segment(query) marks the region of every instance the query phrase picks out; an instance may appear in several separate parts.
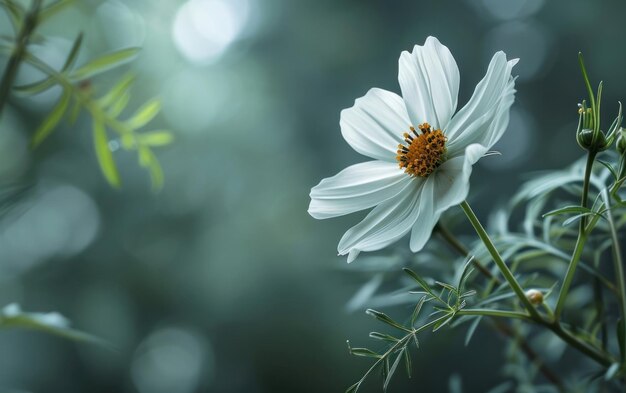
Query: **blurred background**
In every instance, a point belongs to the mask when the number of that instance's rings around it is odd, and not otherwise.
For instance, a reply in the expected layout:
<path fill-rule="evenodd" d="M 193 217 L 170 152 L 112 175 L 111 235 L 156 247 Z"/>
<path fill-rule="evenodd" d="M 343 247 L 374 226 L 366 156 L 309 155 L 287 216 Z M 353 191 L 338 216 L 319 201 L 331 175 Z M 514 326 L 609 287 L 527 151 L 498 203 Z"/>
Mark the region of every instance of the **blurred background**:
<path fill-rule="evenodd" d="M 148 175 L 137 164 L 135 156 L 120 150 L 114 152 L 122 175 L 123 189 L 114 191 L 103 179 L 93 151 L 89 117 L 83 114 L 74 127 L 65 123 L 35 152 L 28 147 L 29 137 L 60 96 L 56 89 L 28 99 L 13 98 L 0 123 L 0 183 L 32 186 L 0 220 L 0 305 L 16 302 L 31 311 L 58 311 L 72 320 L 73 326 L 108 340 L 119 350 L 114 351 L 27 331 L 0 331 L 0 391 L 185 393 L 204 392 L 340 392 L 360 378 L 370 362 L 347 354 L 346 338 L 357 346 L 368 344 L 367 333 L 379 326 L 363 312 L 366 306 L 346 306 L 368 275 L 353 273 L 344 258 L 336 256 L 336 244 L 345 230 L 359 220 L 360 214 L 319 222 L 307 215 L 309 188 L 348 165 L 364 160 L 341 139 L 338 114 L 373 86 L 398 92 L 397 65 L 399 54 L 433 35 L 450 48 L 462 71 L 459 107 L 467 101 L 495 51 L 504 50 L 509 57 L 520 57 L 517 101 L 512 110 L 509 129 L 497 147 L 503 155 L 482 160 L 474 172 L 470 196 L 480 216 L 485 217 L 489 207 L 512 194 L 529 171 L 562 167 L 582 155 L 574 140 L 577 104 L 585 93 L 577 63 L 577 51 L 584 51 L 592 80 L 605 79 L 604 107 L 612 114 L 626 89 L 623 16 L 626 12 L 624 1 L 466 0 L 429 2 L 341 0 L 214 0 L 158 1 L 84 0 L 62 12 L 40 29 L 47 39 L 32 45 L 30 50 L 59 69 L 77 34 L 83 30 L 86 39 L 78 64 L 103 53 L 131 46 L 143 47 L 137 61 L 93 79 L 94 90 L 103 92 L 128 69 L 137 74 L 131 109 L 157 95 L 164 108 L 152 127 L 173 130 L 176 142 L 156 152 L 165 172 L 165 188 L 156 194 L 151 191 Z M 422 350 L 414 356 L 415 373 L 411 381 L 399 374 L 391 383 L 391 391 L 448 392 L 448 385 L 461 383 L 465 391 L 484 391 L 499 382 L 503 340 L 484 328 L 466 349 L 461 332 L 449 331 L 422 339 Z M 40 77 L 33 69 L 22 67 L 17 82 L 26 84 Z M 11 31 L 5 14 L 0 15 L 0 35 Z M 363 391 L 382 391 L 375 377 Z"/>

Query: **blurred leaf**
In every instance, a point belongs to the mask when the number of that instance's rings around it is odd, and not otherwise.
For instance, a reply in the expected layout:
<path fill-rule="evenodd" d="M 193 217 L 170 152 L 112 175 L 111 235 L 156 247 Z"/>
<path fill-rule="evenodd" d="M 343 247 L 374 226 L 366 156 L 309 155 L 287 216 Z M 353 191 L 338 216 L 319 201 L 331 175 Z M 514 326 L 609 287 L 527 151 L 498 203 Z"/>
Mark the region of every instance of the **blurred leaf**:
<path fill-rule="evenodd" d="M 18 34 L 19 29 L 21 25 L 21 21 L 25 12 L 25 10 L 19 4 L 12 0 L 0 0 L 0 6 L 6 9 L 8 16 L 13 28 L 15 34 Z"/>
<path fill-rule="evenodd" d="M 71 78 L 76 81 L 83 80 L 104 72 L 121 65 L 134 59 L 141 48 L 133 47 L 130 48 L 124 49 L 107 54 L 92 60 L 76 70 L 71 74 Z"/>
<path fill-rule="evenodd" d="M 618 363 L 614 363 L 609 367 L 604 375 L 604 379 L 607 381 L 608 381 L 614 378 L 618 373 L 620 366 L 620 364 Z"/>
<path fill-rule="evenodd" d="M 0 311 L 0 328 L 20 328 L 36 330 L 74 340 L 84 342 L 88 342 L 109 347 L 111 346 L 101 339 L 91 335 L 70 328 L 68 320 L 60 314 L 55 312 L 47 313 L 23 312 L 18 304 L 13 303 L 6 306 Z"/>
<path fill-rule="evenodd" d="M 595 213 L 590 209 L 585 207 L 579 206 L 568 206 L 557 209 L 556 209 L 544 214 L 543 217 L 554 216 L 552 215 L 570 214 L 574 213 L 579 214 L 583 214 L 588 213 L 586 214 Z"/>
<path fill-rule="evenodd" d="M 350 311 L 354 311 L 359 309 L 365 305 L 369 301 L 373 295 L 383 282 L 383 274 L 376 274 L 355 293 L 351 299 L 347 302 L 346 308 Z"/>
<path fill-rule="evenodd" d="M 483 316 L 477 316 L 472 322 L 467 331 L 465 339 L 465 346 L 468 346 L 475 332 L 481 321 L 482 317 Z"/>
<path fill-rule="evenodd" d="M 83 34 L 84 33 L 80 32 L 74 42 L 71 49 L 69 54 L 62 68 L 62 72 L 69 70 L 73 65 L 77 59 L 77 56 L 81 46 L 83 38 Z"/>
<path fill-rule="evenodd" d="M 140 144 L 149 146 L 154 147 L 164 146 L 172 143 L 174 139 L 174 135 L 170 132 L 165 130 L 160 130 L 156 131 L 152 131 L 136 135 Z"/>
<path fill-rule="evenodd" d="M 624 319 L 620 318 L 618 321 L 616 328 L 617 328 L 617 335 L 619 347 L 621 358 L 623 358 L 626 356 L 625 349 L 626 342 L 625 341 L 626 337 L 624 335 Z"/>
<path fill-rule="evenodd" d="M 141 146 L 138 151 L 140 165 L 148 169 L 150 173 L 152 186 L 153 190 L 156 191 L 160 190 L 163 186 L 164 178 L 161 166 L 153 152 L 148 148 Z"/>
<path fill-rule="evenodd" d="M 128 92 L 124 92 L 117 100 L 113 102 L 107 112 L 109 116 L 113 118 L 117 118 L 123 111 L 126 107 L 129 102 L 130 98 L 130 94 Z"/>
<path fill-rule="evenodd" d="M 93 125 L 93 131 L 94 145 L 99 164 L 102 172 L 109 184 L 118 189 L 121 185 L 121 180 L 114 160 L 108 144 L 108 139 L 105 127 L 101 122 L 94 118 Z"/>
<path fill-rule="evenodd" d="M 149 123 L 159 112 L 161 108 L 161 104 L 159 100 L 155 98 L 149 101 L 139 108 L 136 112 L 131 118 L 126 121 L 126 124 L 132 129 L 138 129 Z"/>
<path fill-rule="evenodd" d="M 35 82 L 29 84 L 23 85 L 14 86 L 13 89 L 16 93 L 25 96 L 35 95 L 47 90 L 56 85 L 56 81 L 50 77 L 45 79 Z"/>
<path fill-rule="evenodd" d="M 64 90 L 60 100 L 36 131 L 31 141 L 31 146 L 36 147 L 47 138 L 60 121 L 65 113 L 71 97 L 71 92 L 68 90 Z"/>
<path fill-rule="evenodd" d="M 49 5 L 40 12 L 38 19 L 40 23 L 42 23 L 53 17 L 55 15 L 60 12 L 67 7 L 71 5 L 75 1 L 71 0 L 59 0 Z"/>
<path fill-rule="evenodd" d="M 81 104 L 78 98 L 75 98 L 74 101 L 68 120 L 70 124 L 74 124 L 77 120 L 80 113 L 81 108 Z"/>
<path fill-rule="evenodd" d="M 111 105 L 120 99 L 121 96 L 126 93 L 134 81 L 135 77 L 133 73 L 129 73 L 124 76 L 103 96 L 97 100 L 98 104 L 102 107 L 105 108 Z"/>

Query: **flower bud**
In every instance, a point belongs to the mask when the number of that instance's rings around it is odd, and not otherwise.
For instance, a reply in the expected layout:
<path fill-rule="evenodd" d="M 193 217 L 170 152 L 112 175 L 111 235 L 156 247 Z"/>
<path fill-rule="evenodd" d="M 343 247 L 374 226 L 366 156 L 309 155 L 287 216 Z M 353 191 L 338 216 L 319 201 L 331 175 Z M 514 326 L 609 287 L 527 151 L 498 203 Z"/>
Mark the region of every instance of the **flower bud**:
<path fill-rule="evenodd" d="M 591 129 L 582 129 L 577 133 L 576 138 L 578 143 L 583 149 L 588 150 L 593 150 L 599 152 L 605 150 L 608 146 L 605 134 L 601 131 L 598 131 L 594 142 L 594 136 L 595 132 Z"/>
<path fill-rule="evenodd" d="M 544 299 L 544 297 L 541 291 L 534 289 L 530 289 L 525 292 L 526 299 L 527 298 L 530 302 L 530 303 L 536 306 L 542 304 Z"/>

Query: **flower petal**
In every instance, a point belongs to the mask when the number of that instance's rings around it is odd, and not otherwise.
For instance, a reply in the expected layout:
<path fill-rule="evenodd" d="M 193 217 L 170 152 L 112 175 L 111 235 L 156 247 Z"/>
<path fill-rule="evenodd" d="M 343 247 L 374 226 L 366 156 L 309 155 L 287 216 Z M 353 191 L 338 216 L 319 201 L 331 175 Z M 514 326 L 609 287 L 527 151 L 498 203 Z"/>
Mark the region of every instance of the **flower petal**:
<path fill-rule="evenodd" d="M 411 53 L 403 51 L 399 60 L 399 82 L 407 110 L 414 126 L 427 122 L 431 124 L 436 129 L 445 129 L 457 107 L 459 84 L 460 77 L 458 67 L 448 48 L 440 43 L 436 37 L 428 37 L 423 47 L 416 45 Z"/>
<path fill-rule="evenodd" d="M 397 195 L 381 203 L 375 208 L 358 224 L 347 231 L 339 242 L 338 251 L 341 256 L 349 253 L 348 262 L 354 260 L 360 251 L 372 251 L 381 249 L 399 239 L 409 231 L 415 222 L 419 209 L 420 197 L 422 188 L 425 183 L 422 179 L 412 178 Z"/>
<path fill-rule="evenodd" d="M 448 149 L 452 156 L 463 152 L 468 145 L 478 143 L 490 148 L 498 141 L 506 129 L 508 122 L 509 110 L 514 100 L 514 79 L 511 75 L 512 68 L 517 63 L 517 59 L 506 62 L 506 55 L 502 52 L 497 52 L 493 57 L 490 63 L 485 77 L 478 83 L 472 96 L 468 102 L 452 119 L 445 133 L 448 138 Z"/>
<path fill-rule="evenodd" d="M 424 246 L 430 237 L 433 228 L 439 218 L 440 214 L 437 214 L 434 208 L 435 204 L 434 195 L 434 176 L 430 176 L 426 181 L 421 194 L 418 213 L 414 224 L 411 231 L 410 244 L 411 251 L 416 252 L 420 251 Z"/>
<path fill-rule="evenodd" d="M 341 112 L 340 124 L 343 137 L 353 149 L 362 154 L 375 159 L 396 163 L 397 145 L 403 142 L 402 135 L 407 132 L 411 124 L 403 100 L 396 94 L 382 89 L 374 88 L 368 91 L 366 95 L 356 100 L 354 106 Z"/>
<path fill-rule="evenodd" d="M 469 180 L 472 170 L 472 165 L 480 159 L 489 149 L 479 144 L 473 144 L 467 147 L 464 154 L 450 159 L 443 163 L 427 180 L 421 195 L 419 212 L 411 233 L 410 247 L 413 252 L 419 252 L 427 242 L 442 213 L 452 206 L 457 205 L 466 199 L 469 189 Z"/>
<path fill-rule="evenodd" d="M 397 164 L 380 161 L 371 161 L 349 166 L 333 177 L 324 179 L 312 189 L 310 194 L 311 200 L 308 211 L 311 216 L 318 219 L 330 218 L 370 208 L 398 194 L 411 179 L 403 171 L 399 169 Z"/>

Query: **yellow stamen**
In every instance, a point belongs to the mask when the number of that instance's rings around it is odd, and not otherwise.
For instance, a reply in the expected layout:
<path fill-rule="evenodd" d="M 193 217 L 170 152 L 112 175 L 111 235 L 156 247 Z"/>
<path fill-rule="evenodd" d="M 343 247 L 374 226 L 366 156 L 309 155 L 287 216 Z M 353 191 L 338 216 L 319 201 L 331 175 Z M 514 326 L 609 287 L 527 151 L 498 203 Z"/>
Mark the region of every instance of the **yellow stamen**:
<path fill-rule="evenodd" d="M 406 133 L 403 134 L 406 145 L 399 145 L 396 158 L 399 163 L 400 168 L 404 168 L 406 173 L 411 176 L 428 177 L 445 159 L 446 148 L 445 144 L 447 140 L 440 129 L 434 130 L 427 122 L 418 126 L 420 133 L 417 132 L 414 127 L 410 127 L 412 134 Z"/>

